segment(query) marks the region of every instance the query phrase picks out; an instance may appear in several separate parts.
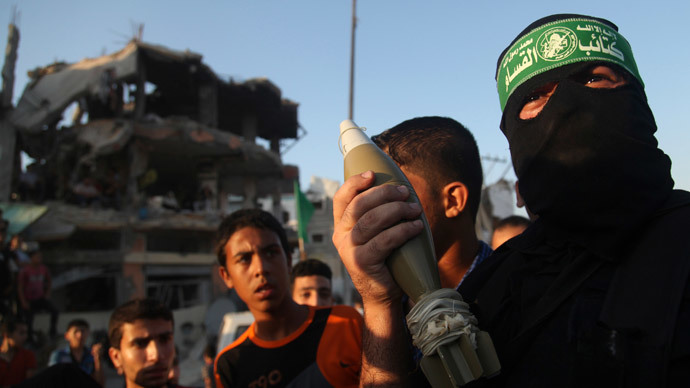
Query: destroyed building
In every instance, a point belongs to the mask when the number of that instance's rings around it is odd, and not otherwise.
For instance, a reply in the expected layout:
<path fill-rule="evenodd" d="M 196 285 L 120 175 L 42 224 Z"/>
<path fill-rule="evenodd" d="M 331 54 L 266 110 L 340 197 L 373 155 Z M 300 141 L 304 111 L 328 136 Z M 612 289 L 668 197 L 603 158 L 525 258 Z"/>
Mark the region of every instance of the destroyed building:
<path fill-rule="evenodd" d="M 4 114 L 16 131 L 15 157 L 11 181 L 11 201 L 4 206 L 42 207 L 32 213 L 40 217 L 22 232 L 28 239 L 40 242 L 45 261 L 53 271 L 54 301 L 62 311 L 108 310 L 135 296 L 157 297 L 173 309 L 208 303 L 215 294 L 226 291 L 212 280 L 215 275 L 213 247 L 215 232 L 222 215 L 239 208 L 255 207 L 259 198 L 272 198 L 272 212 L 281 220 L 280 195 L 292 192 L 293 181 L 298 178 L 298 167 L 283 164 L 280 157 L 286 143 L 297 141 L 303 133 L 297 119 L 297 103 L 281 97 L 281 90 L 268 79 L 260 78 L 239 82 L 221 79 L 202 60 L 201 55 L 188 51 L 178 51 L 134 40 L 116 53 L 70 64 L 56 63 L 30 71 L 30 80 L 16 106 Z M 19 151 L 24 152 L 35 161 L 23 171 L 19 170 Z"/>

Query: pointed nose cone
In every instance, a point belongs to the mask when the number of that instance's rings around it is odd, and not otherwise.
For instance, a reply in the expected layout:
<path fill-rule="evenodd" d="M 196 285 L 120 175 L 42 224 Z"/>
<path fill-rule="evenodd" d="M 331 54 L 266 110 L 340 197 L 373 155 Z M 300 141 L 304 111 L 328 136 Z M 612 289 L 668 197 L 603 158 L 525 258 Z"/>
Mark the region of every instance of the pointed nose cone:
<path fill-rule="evenodd" d="M 358 127 L 352 120 L 346 119 L 340 123 L 340 135 L 339 140 L 341 152 L 344 156 L 354 148 L 363 144 L 374 144 L 364 132 L 362 128 Z"/>
<path fill-rule="evenodd" d="M 343 120 L 340 124 L 340 133 L 341 135 L 346 131 L 349 129 L 356 128 L 358 128 L 356 124 L 351 120 L 349 119 L 345 119 L 347 120 Z"/>

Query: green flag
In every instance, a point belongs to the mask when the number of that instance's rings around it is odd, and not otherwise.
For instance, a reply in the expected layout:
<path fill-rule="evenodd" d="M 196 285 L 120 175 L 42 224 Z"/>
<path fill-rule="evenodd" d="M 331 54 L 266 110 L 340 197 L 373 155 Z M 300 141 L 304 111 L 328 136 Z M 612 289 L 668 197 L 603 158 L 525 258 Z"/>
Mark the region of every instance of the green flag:
<path fill-rule="evenodd" d="M 294 194 L 297 213 L 298 229 L 298 235 L 305 243 L 308 242 L 307 226 L 315 210 L 313 205 L 301 191 L 300 189 L 298 180 L 294 180 Z"/>

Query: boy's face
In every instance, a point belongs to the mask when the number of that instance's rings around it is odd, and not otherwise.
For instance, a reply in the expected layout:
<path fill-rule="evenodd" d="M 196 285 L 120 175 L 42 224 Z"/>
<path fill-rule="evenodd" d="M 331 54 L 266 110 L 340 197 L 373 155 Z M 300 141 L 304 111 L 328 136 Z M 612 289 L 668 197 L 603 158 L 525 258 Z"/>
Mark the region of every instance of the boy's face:
<path fill-rule="evenodd" d="M 308 276 L 303 276 L 295 277 L 293 287 L 293 299 L 299 304 L 314 306 L 331 306 L 333 303 L 331 284 L 329 279 L 320 275 L 312 275 Z"/>
<path fill-rule="evenodd" d="M 30 263 L 34 265 L 40 265 L 42 262 L 42 254 L 40 251 L 36 251 L 36 252 L 31 253 L 30 258 Z"/>
<path fill-rule="evenodd" d="M 124 373 L 127 388 L 138 387 L 165 387 L 174 357 L 173 322 L 159 318 L 157 319 L 139 319 L 131 323 L 125 323 L 122 327 L 122 337 L 119 350 L 113 347 L 109 348 L 109 355 L 114 365 L 120 374 Z"/>
<path fill-rule="evenodd" d="M 70 348 L 80 348 L 84 346 L 89 335 L 89 328 L 84 326 L 71 326 L 67 331 L 64 336 L 69 344 Z"/>
<path fill-rule="evenodd" d="M 445 242 L 441 241 L 441 237 L 447 235 L 442 229 L 444 225 L 441 221 L 446 218 L 446 211 L 439 194 L 433 188 L 426 178 L 414 172 L 408 168 L 402 165 L 401 169 L 408 179 L 418 197 L 429 226 L 432 236 L 434 236 L 434 247 L 437 254 L 443 252 L 447 249 L 444 248 Z"/>
<path fill-rule="evenodd" d="M 21 238 L 18 236 L 20 235 L 15 235 L 11 238 L 10 243 L 10 249 L 12 250 L 16 250 L 20 248 L 21 244 Z"/>
<path fill-rule="evenodd" d="M 26 324 L 17 324 L 14 331 L 10 334 L 8 338 L 10 347 L 14 347 L 19 348 L 23 347 L 28 337 L 28 328 Z"/>
<path fill-rule="evenodd" d="M 253 227 L 246 227 L 236 231 L 225 244 L 226 265 L 219 268 L 220 276 L 229 288 L 234 288 L 239 296 L 248 306 L 252 312 L 269 312 L 274 310 L 282 304 L 289 296 L 289 280 L 290 264 L 281 245 L 280 239 L 277 234 L 268 229 L 260 229 Z"/>

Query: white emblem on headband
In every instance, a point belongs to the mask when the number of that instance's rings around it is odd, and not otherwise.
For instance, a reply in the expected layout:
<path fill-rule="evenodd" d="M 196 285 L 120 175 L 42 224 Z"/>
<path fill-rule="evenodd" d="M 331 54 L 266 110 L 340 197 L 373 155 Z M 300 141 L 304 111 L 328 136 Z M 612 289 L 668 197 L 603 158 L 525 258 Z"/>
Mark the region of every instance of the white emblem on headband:
<path fill-rule="evenodd" d="M 567 28 L 561 27 L 555 27 L 548 30 L 541 34 L 537 41 L 537 51 L 540 57 L 548 61 L 559 61 L 564 59 L 571 55 L 577 47 L 577 37 L 573 31 Z"/>

